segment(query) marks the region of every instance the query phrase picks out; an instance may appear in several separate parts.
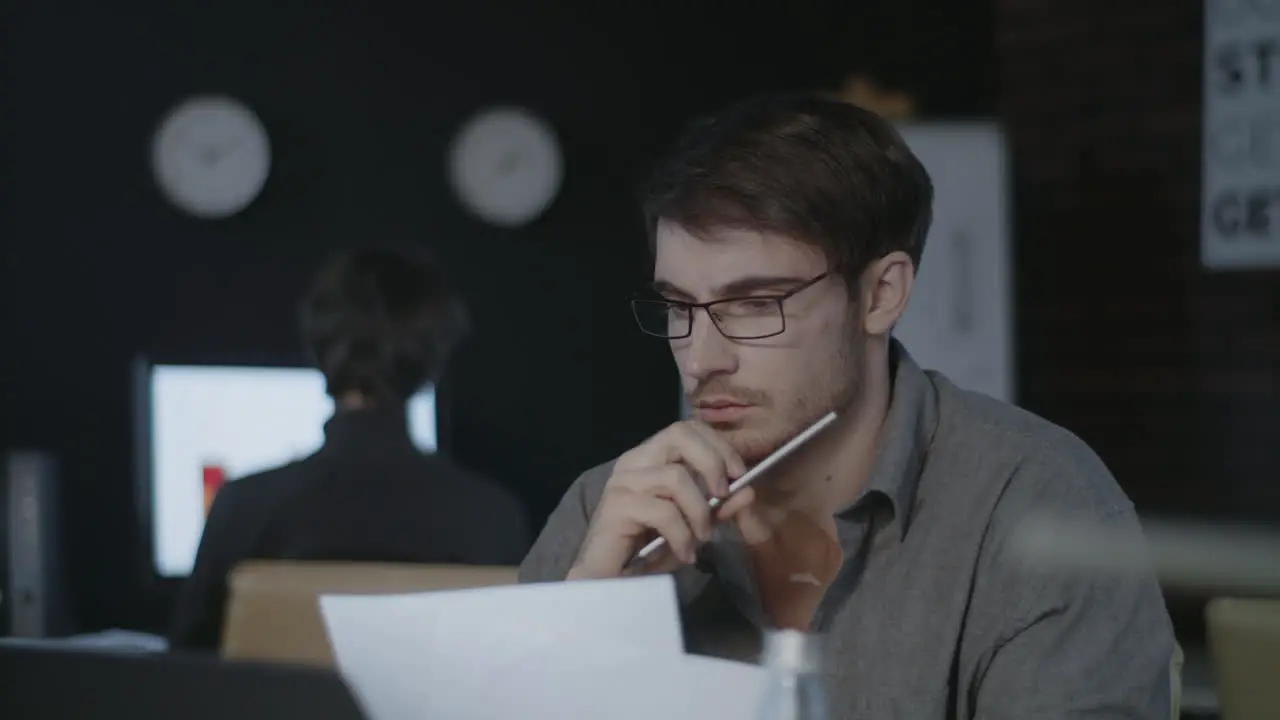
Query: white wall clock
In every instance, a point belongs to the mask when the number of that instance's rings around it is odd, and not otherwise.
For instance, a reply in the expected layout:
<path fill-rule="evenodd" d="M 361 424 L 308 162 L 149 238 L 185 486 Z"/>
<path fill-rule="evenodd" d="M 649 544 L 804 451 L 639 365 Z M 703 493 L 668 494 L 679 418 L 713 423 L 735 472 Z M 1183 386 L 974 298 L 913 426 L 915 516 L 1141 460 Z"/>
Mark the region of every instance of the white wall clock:
<path fill-rule="evenodd" d="M 542 215 L 558 194 L 563 177 L 563 161 L 558 140 L 551 126 L 528 110 L 511 107 L 498 107 L 483 111 L 466 122 L 454 140 L 449 152 L 448 167 L 449 180 L 460 201 L 467 210 L 484 221 L 500 227 L 513 228 L 527 224 Z"/>
<path fill-rule="evenodd" d="M 271 158 L 270 144 L 265 128 L 254 112 L 236 99 L 220 95 L 204 95 L 185 100 L 170 110 L 161 121 L 152 141 L 151 152 L 152 170 L 161 192 L 170 203 L 191 215 L 211 219 L 231 216 L 248 206 L 260 193 L 270 172 Z"/>

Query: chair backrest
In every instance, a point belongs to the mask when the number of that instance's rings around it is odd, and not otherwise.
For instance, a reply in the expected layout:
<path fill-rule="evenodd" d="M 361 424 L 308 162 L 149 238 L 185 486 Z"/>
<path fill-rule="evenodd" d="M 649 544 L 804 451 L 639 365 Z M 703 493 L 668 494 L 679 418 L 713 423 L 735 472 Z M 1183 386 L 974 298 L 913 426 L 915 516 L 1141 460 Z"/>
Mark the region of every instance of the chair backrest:
<path fill-rule="evenodd" d="M 515 584 L 517 571 L 516 567 L 394 564 L 345 562 L 250 561 L 237 566 L 230 576 L 221 652 L 224 658 L 284 662 L 333 667 L 334 658 L 318 605 L 318 598 L 325 594 L 388 594 Z"/>
<path fill-rule="evenodd" d="M 1255 718 L 1280 718 L 1280 599 L 1213 598 L 1206 607 L 1207 632 L 1215 682 L 1223 720 L 1251 720 Z"/>

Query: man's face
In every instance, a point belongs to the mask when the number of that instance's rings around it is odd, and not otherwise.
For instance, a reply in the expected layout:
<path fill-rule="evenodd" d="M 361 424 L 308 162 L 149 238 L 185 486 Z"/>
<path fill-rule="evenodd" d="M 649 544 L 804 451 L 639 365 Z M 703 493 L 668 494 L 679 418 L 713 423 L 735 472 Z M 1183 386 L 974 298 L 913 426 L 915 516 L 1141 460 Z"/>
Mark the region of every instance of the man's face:
<path fill-rule="evenodd" d="M 854 402 L 860 393 L 861 363 L 865 343 L 855 304 L 851 302 L 843 276 L 834 273 L 784 300 L 785 332 L 777 336 L 752 340 L 726 339 L 703 310 L 694 310 L 692 336 L 669 341 L 692 411 L 727 438 L 748 464 L 757 462 L 827 412 Z M 765 298 L 784 294 L 831 270 L 821 250 L 787 237 L 740 229 L 715 229 L 696 236 L 675 223 L 659 222 L 656 235 L 655 287 L 666 299 L 698 303 L 733 298 Z M 768 301 L 751 303 L 746 307 L 769 307 Z"/>

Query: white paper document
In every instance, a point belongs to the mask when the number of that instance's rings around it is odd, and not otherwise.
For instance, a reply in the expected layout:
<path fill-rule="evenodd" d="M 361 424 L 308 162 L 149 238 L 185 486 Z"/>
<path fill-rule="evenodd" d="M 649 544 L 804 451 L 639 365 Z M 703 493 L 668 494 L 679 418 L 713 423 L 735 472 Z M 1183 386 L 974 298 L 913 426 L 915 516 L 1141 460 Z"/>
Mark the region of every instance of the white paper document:
<path fill-rule="evenodd" d="M 340 671 L 372 720 L 480 720 L 594 718 L 637 720 L 752 716 L 763 688 L 763 670 L 750 665 L 684 655 L 674 584 L 668 575 L 631 579 L 535 584 L 397 595 L 323 596 L 319 602 Z"/>

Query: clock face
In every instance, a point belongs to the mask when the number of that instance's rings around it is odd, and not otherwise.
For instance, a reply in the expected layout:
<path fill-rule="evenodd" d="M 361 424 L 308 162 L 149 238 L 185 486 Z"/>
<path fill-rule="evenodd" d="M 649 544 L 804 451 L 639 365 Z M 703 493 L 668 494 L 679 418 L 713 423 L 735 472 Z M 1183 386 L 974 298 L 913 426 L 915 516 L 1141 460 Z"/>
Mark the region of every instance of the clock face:
<path fill-rule="evenodd" d="M 261 191 L 269 174 L 271 157 L 269 140 L 262 123 L 251 110 L 232 98 L 221 96 L 199 96 L 180 103 L 163 118 L 152 142 L 151 155 L 152 169 L 160 189 L 169 202 L 192 215 L 204 218 L 221 218 L 235 214 L 252 202 Z"/>
<path fill-rule="evenodd" d="M 499 227 L 514 228 L 528 223 L 540 216 L 552 202 L 559 191 L 563 176 L 563 160 L 555 133 L 547 123 L 527 110 L 516 108 L 494 108 L 482 112 L 467 122 L 454 140 L 449 156 L 449 177 L 453 187 L 464 207 L 479 218 Z"/>

